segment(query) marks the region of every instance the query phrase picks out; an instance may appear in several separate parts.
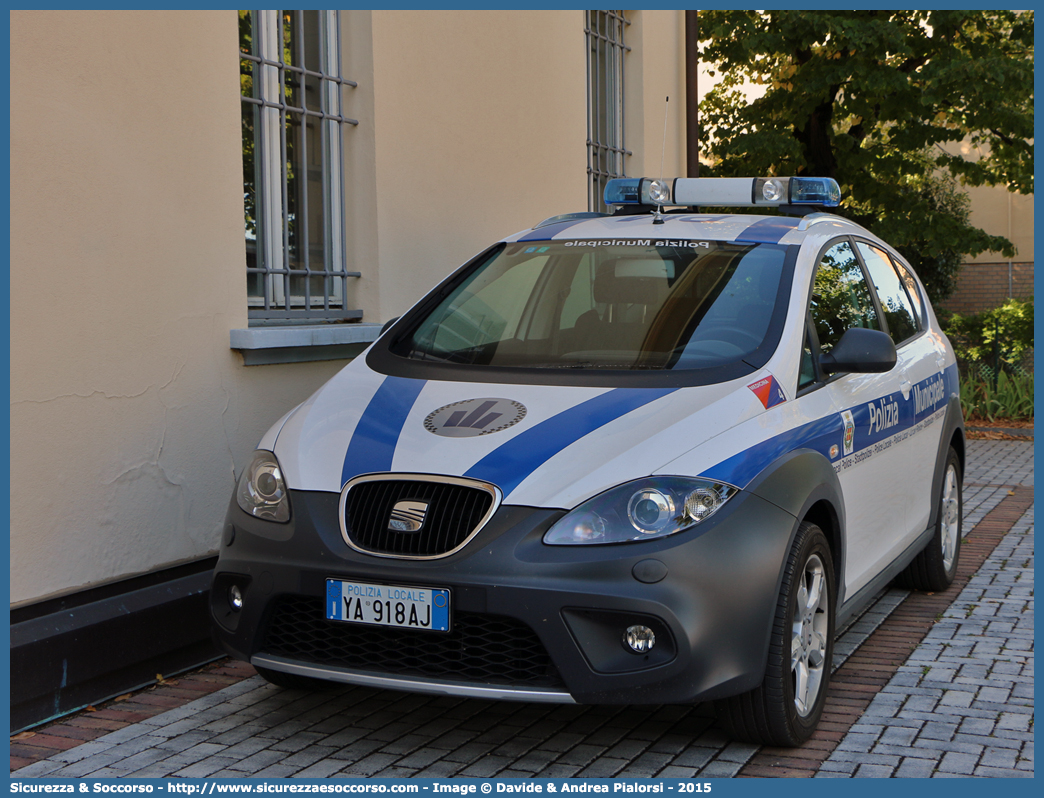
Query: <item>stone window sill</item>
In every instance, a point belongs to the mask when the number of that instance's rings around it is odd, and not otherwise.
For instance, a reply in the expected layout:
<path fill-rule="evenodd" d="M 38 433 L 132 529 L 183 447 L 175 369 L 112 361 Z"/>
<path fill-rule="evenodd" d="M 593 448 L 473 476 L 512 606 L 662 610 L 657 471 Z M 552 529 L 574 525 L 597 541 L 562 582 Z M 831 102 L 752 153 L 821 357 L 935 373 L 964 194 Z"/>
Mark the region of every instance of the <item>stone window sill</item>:
<path fill-rule="evenodd" d="M 230 330 L 230 348 L 240 352 L 246 366 L 285 363 L 336 360 L 350 360 L 359 354 L 379 336 L 382 325 L 378 323 L 356 323 L 350 324 L 267 327 L 236 329 Z"/>

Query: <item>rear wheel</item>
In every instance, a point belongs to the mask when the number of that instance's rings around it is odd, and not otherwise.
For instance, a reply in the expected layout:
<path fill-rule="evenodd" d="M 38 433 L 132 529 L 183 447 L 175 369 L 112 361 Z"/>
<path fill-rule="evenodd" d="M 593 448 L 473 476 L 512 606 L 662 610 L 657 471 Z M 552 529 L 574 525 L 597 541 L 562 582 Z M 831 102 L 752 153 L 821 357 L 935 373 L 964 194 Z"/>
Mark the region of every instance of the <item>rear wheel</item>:
<path fill-rule="evenodd" d="M 959 456 L 952 446 L 948 452 L 944 467 L 935 532 L 932 538 L 925 547 L 896 579 L 897 584 L 907 588 L 929 591 L 945 590 L 952 582 L 956 574 L 961 544 L 963 506 L 962 491 L 962 475 Z"/>
<path fill-rule="evenodd" d="M 716 708 L 720 722 L 733 737 L 758 743 L 782 746 L 796 746 L 808 739 L 815 729 L 823 710 L 830 676 L 833 646 L 836 587 L 829 544 L 819 526 L 802 522 L 788 559 L 776 608 L 765 678 L 760 686 L 745 694 L 717 702 Z"/>

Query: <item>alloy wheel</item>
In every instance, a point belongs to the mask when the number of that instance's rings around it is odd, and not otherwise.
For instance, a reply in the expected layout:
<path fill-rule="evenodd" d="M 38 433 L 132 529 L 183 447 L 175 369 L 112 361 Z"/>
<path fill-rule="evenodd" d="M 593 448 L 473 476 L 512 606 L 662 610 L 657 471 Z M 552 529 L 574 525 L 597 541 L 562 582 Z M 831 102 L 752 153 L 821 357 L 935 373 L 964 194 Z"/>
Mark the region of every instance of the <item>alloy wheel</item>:
<path fill-rule="evenodd" d="M 958 481 L 956 468 L 952 464 L 947 468 L 944 479 L 941 507 L 941 529 L 940 542 L 942 549 L 943 566 L 948 573 L 952 568 L 957 548 L 957 540 L 960 533 L 960 509 Z"/>
<path fill-rule="evenodd" d="M 798 716 L 805 717 L 812 711 L 829 665 L 826 661 L 827 641 L 829 625 L 829 593 L 826 583 L 826 571 L 819 555 L 814 554 L 809 557 L 804 567 L 799 587 L 795 594 L 795 604 L 792 623 L 791 656 L 791 667 L 794 691 L 794 702 Z"/>

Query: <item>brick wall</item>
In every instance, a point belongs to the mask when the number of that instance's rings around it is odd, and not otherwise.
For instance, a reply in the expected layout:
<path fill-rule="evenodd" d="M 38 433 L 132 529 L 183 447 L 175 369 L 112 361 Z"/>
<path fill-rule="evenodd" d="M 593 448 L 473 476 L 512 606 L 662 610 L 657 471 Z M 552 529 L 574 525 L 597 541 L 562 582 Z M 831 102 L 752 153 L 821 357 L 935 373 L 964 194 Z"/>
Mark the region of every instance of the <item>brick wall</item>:
<path fill-rule="evenodd" d="M 1013 262 L 1010 269 L 1010 284 L 1009 280 L 1009 265 L 1006 261 L 998 263 L 985 263 L 965 264 L 959 277 L 957 290 L 946 300 L 939 305 L 942 308 L 964 314 L 977 313 L 997 307 L 1010 297 L 1025 299 L 1033 299 L 1034 264 Z"/>

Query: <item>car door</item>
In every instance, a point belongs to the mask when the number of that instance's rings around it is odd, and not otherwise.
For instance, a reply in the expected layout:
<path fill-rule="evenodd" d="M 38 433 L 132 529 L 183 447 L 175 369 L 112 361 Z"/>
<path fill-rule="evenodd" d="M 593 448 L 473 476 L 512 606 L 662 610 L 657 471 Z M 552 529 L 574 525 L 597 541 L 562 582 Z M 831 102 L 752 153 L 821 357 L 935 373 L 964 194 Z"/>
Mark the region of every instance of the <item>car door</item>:
<path fill-rule="evenodd" d="M 902 498 L 912 470 L 890 442 L 902 427 L 900 371 L 897 367 L 885 373 L 839 373 L 826 377 L 817 367 L 817 376 L 840 418 L 843 433 L 835 466 L 844 496 L 846 519 L 845 595 L 851 596 L 866 584 L 895 556 L 895 550 L 908 535 L 908 520 Z M 852 241 L 845 237 L 830 244 L 821 256 L 814 276 L 809 310 L 810 330 L 814 360 L 831 351 L 848 328 L 886 329 Z"/>
<path fill-rule="evenodd" d="M 904 543 L 908 546 L 913 537 L 927 527 L 932 501 L 931 487 L 942 428 L 941 416 L 946 404 L 942 370 L 943 362 L 933 338 L 927 334 L 908 292 L 918 286 L 904 284 L 890 256 L 883 248 L 865 241 L 856 241 L 856 248 L 864 263 L 887 329 L 897 349 L 897 369 L 901 394 L 900 411 L 901 433 L 895 437 L 894 447 L 909 478 L 904 490 L 894 498 L 902 504 L 907 517 L 910 537 Z"/>

